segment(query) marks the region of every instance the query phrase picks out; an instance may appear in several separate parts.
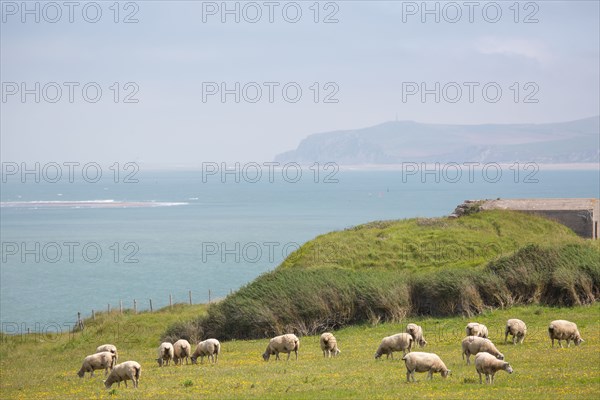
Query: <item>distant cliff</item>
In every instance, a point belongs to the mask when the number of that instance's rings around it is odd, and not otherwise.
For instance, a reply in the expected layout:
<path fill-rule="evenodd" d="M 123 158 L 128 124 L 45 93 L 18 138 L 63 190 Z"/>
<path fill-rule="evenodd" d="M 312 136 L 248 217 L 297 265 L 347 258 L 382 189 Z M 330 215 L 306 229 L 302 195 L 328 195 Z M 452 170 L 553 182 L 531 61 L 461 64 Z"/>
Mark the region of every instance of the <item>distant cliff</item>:
<path fill-rule="evenodd" d="M 310 135 L 301 142 L 297 149 L 277 155 L 274 161 L 307 164 L 314 162 L 335 162 L 341 165 L 394 164 L 405 162 L 489 162 L 508 163 L 517 161 L 522 162 L 553 163 L 591 163 L 600 161 L 599 141 L 600 135 L 600 116 L 560 123 L 536 124 L 501 124 L 467 125 L 426 124 L 409 121 L 395 121 L 361 129 L 327 132 Z"/>

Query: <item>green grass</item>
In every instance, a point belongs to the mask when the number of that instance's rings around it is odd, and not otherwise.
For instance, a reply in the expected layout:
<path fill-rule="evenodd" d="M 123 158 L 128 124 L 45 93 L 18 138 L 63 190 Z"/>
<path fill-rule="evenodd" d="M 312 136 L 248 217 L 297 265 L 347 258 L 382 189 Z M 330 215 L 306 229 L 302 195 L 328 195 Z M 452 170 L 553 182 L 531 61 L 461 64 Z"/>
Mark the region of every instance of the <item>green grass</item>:
<path fill-rule="evenodd" d="M 438 318 L 409 318 L 397 324 L 355 325 L 335 332 L 342 353 L 336 359 L 323 359 L 316 336 L 301 336 L 299 360 L 264 362 L 261 357 L 268 339 L 223 342 L 218 364 L 172 366 L 159 368 L 155 361 L 158 338 L 166 325 L 205 312 L 205 306 L 177 306 L 174 311 L 164 310 L 155 313 L 100 315 L 95 322 L 88 321 L 85 332 L 45 338 L 38 335 L 2 337 L 0 354 L 1 394 L 2 399 L 153 399 L 170 398 L 185 399 L 284 398 L 378 399 L 407 397 L 441 399 L 475 398 L 496 399 L 516 398 L 521 399 L 591 399 L 600 397 L 600 304 L 568 308 L 522 306 L 486 312 L 471 320 L 460 317 Z M 417 383 L 406 383 L 405 368 L 398 354 L 395 360 L 374 360 L 374 353 L 382 337 L 402 331 L 409 321 L 421 324 L 429 344 L 424 350 L 438 354 L 452 371 L 452 376 L 445 380 L 435 373 L 433 381 L 425 381 L 426 374 L 417 374 Z M 463 338 L 465 325 L 472 320 L 487 324 L 492 339 L 516 371 L 511 376 L 500 370 L 493 386 L 479 385 L 474 366 L 466 366 L 461 357 L 460 342 Z M 84 356 L 93 352 L 96 346 L 107 342 L 113 343 L 119 347 L 120 361 L 133 359 L 141 363 L 142 371 L 139 389 L 116 387 L 110 391 L 103 388 L 101 372 L 92 378 L 79 379 L 76 375 Z M 551 320 L 564 318 L 576 322 L 585 341 L 581 346 L 566 349 L 551 348 L 546 329 Z M 522 318 L 528 324 L 528 335 L 523 345 L 503 345 L 503 329 L 507 318 Z"/>
<path fill-rule="evenodd" d="M 519 304 L 572 305 L 590 304 L 600 297 L 600 254 L 598 243 L 581 239 L 564 226 L 544 218 L 510 211 L 485 211 L 455 219 L 445 218 L 374 222 L 343 231 L 323 235 L 305 244 L 273 271 L 262 275 L 223 300 L 208 308 L 208 314 L 170 327 L 162 337 L 169 339 L 215 337 L 219 339 L 239 339 L 260 338 L 290 332 L 306 335 L 359 323 L 390 322 L 398 321 L 407 316 L 428 315 L 442 316 L 457 315 L 475 315 L 491 308 L 503 308 Z"/>

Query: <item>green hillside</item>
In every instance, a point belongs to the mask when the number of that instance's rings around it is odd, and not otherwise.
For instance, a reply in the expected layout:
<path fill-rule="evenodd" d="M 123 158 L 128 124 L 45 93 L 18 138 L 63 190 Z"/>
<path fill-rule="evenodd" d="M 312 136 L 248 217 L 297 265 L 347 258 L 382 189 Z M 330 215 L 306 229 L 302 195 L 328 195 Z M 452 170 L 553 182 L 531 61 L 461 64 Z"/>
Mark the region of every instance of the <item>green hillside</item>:
<path fill-rule="evenodd" d="M 260 277 L 208 309 L 208 315 L 170 327 L 163 338 L 183 337 L 196 340 L 205 337 L 224 339 L 259 338 L 290 332 L 306 335 L 363 322 L 398 321 L 407 316 L 424 315 L 475 315 L 491 308 L 525 304 L 572 305 L 592 303 L 599 297 L 600 279 L 600 258 L 597 244 L 581 239 L 564 226 L 541 217 L 506 211 L 485 211 L 456 219 L 446 218 L 375 222 L 317 237 L 292 254 L 275 270 Z"/>

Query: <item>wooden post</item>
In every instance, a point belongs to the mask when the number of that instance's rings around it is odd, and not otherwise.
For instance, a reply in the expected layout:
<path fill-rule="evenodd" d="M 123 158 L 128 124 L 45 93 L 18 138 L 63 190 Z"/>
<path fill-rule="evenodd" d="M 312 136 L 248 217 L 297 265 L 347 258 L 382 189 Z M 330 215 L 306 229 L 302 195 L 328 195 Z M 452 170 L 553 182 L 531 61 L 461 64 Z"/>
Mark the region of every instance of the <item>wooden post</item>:
<path fill-rule="evenodd" d="M 120 312 L 122 315 L 123 311 L 123 307 L 122 300 L 119 301 L 120 305 Z"/>
<path fill-rule="evenodd" d="M 189 304 L 192 305 L 192 292 L 190 289 L 188 293 L 189 295 Z"/>
<path fill-rule="evenodd" d="M 81 314 L 79 311 L 77 314 L 77 326 L 82 332 L 84 328 L 84 324 L 81 318 Z"/>
<path fill-rule="evenodd" d="M 209 288 L 208 293 L 208 302 L 210 305 L 211 301 L 211 291 Z"/>
<path fill-rule="evenodd" d="M 134 309 L 134 313 L 137 314 L 137 302 L 135 298 L 133 301 Z"/>
<path fill-rule="evenodd" d="M 172 296 L 173 295 L 169 294 L 169 305 L 171 309 L 172 307 Z"/>
<path fill-rule="evenodd" d="M 149 299 L 150 311 L 151 312 L 153 312 L 152 299 Z"/>
<path fill-rule="evenodd" d="M 95 320 L 95 313 L 93 308 L 92 311 L 92 319 Z"/>
<path fill-rule="evenodd" d="M 110 314 L 111 309 L 110 304 L 111 303 L 108 303 L 107 312 Z"/>

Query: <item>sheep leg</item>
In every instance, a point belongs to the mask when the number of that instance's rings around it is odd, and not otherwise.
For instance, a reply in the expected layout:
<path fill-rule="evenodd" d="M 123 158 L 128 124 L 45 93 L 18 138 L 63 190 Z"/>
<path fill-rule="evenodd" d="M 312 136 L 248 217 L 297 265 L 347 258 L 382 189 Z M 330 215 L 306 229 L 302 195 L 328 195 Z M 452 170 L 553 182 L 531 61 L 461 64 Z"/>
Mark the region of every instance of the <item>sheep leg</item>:
<path fill-rule="evenodd" d="M 432 372 L 431 368 L 428 372 L 427 379 L 428 380 L 432 380 Z"/>
<path fill-rule="evenodd" d="M 570 339 L 568 339 L 570 338 L 566 339 L 567 343 L 567 348 L 571 347 L 570 346 Z"/>
<path fill-rule="evenodd" d="M 495 372 L 492 372 L 490 377 L 491 383 L 492 385 L 494 381 L 494 378 Z"/>
<path fill-rule="evenodd" d="M 407 370 L 406 374 L 407 382 L 408 383 L 410 382 L 410 378 L 411 374 L 410 371 Z"/>
<path fill-rule="evenodd" d="M 467 352 L 466 355 L 467 365 L 470 365 L 470 353 Z"/>
<path fill-rule="evenodd" d="M 505 332 L 505 345 L 507 342 L 508 333 L 509 333 L 507 329 Z"/>
<path fill-rule="evenodd" d="M 478 371 L 479 378 L 480 382 L 481 385 L 482 383 L 482 376 L 481 372 Z M 487 380 L 486 381 L 487 383 Z"/>
<path fill-rule="evenodd" d="M 558 339 L 558 343 L 560 348 L 563 348 L 562 343 L 560 339 Z"/>

